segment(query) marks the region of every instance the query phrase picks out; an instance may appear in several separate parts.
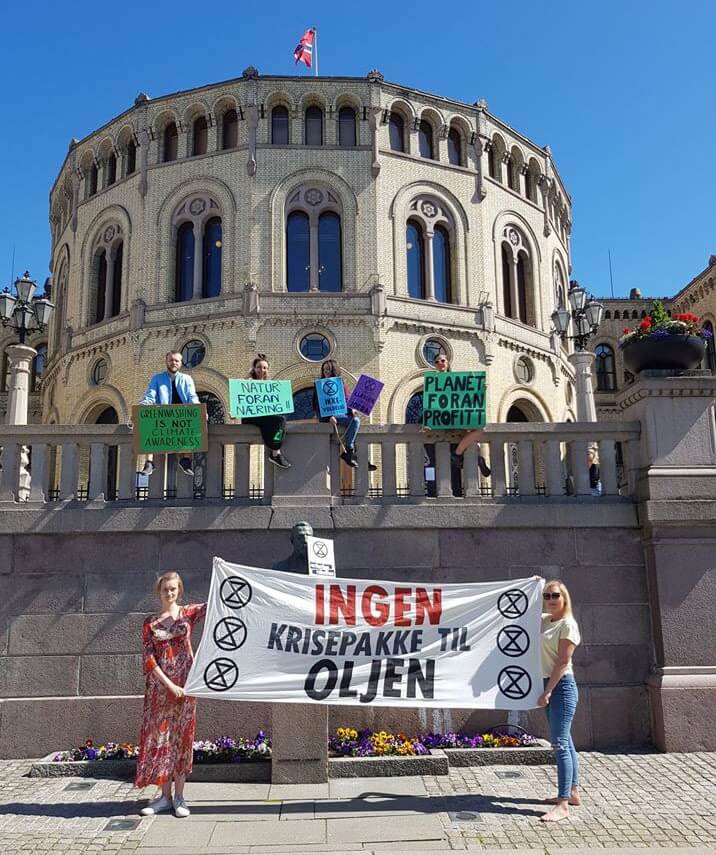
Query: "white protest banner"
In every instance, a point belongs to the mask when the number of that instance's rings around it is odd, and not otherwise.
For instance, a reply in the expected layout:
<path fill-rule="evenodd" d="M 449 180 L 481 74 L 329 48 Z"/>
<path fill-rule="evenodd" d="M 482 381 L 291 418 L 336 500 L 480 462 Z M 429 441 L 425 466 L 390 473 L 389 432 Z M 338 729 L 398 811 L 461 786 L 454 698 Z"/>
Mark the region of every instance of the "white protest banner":
<path fill-rule="evenodd" d="M 237 565 L 215 557 L 204 633 L 185 686 L 187 695 L 234 700 L 352 705 L 510 709 L 533 709 L 543 689 L 540 652 L 542 578 L 466 584 L 395 582 L 309 577 Z"/>
<path fill-rule="evenodd" d="M 332 539 L 320 538 L 307 536 L 308 571 L 310 575 L 336 577 L 334 549 L 334 544 Z"/>

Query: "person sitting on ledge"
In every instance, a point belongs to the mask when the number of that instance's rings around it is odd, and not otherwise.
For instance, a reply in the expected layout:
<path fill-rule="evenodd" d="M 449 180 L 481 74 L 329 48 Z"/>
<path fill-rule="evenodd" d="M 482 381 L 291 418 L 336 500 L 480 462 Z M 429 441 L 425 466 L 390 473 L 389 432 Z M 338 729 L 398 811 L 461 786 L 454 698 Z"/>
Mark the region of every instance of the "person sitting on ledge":
<path fill-rule="evenodd" d="M 334 427 L 338 425 L 346 429 L 343 439 L 345 450 L 341 453 L 341 457 L 347 465 L 353 468 L 358 468 L 358 461 L 355 448 L 355 441 L 361 425 L 360 417 L 349 407 L 346 414 L 337 416 L 321 417 L 317 391 L 314 385 L 313 396 L 313 409 L 318 421 L 331 423 Z M 335 359 L 324 360 L 321 366 L 321 379 L 339 378 L 342 383 L 346 402 L 349 397 L 349 391 L 346 382 L 341 376 L 341 370 Z M 377 467 L 369 461 L 368 466 L 369 471 L 375 471 Z"/>
<path fill-rule="evenodd" d="M 144 406 L 182 404 L 200 404 L 194 383 L 190 375 L 179 372 L 182 366 L 182 354 L 177 351 L 169 351 L 166 355 L 166 370 L 153 375 L 140 404 Z M 180 469 L 186 474 L 193 477 L 192 458 L 188 456 L 181 456 L 178 461 Z M 151 475 L 155 468 L 151 459 L 147 459 L 140 474 Z"/>
<path fill-rule="evenodd" d="M 288 469 L 292 465 L 282 454 L 281 447 L 285 437 L 286 419 L 284 415 L 266 415 L 241 418 L 241 424 L 253 424 L 258 427 L 265 447 L 269 450 L 268 458 L 271 463 L 281 469 Z M 253 361 L 249 374 L 249 378 L 264 381 L 269 379 L 269 363 L 265 354 L 259 353 Z"/>

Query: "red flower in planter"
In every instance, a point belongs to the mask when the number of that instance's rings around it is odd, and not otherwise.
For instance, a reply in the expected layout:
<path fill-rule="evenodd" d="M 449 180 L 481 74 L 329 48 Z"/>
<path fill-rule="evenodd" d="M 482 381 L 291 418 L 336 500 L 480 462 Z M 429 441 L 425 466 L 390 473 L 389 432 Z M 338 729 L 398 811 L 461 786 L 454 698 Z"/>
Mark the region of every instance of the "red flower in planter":
<path fill-rule="evenodd" d="M 650 316 L 647 316 L 641 321 L 640 325 L 640 329 L 644 331 L 648 330 L 652 324 L 652 320 Z"/>

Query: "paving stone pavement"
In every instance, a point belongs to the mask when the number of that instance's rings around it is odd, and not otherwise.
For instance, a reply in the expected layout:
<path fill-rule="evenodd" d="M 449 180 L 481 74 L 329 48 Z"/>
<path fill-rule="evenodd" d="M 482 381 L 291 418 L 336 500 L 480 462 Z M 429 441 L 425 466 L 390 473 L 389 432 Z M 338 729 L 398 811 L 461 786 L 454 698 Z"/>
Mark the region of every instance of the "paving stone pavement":
<path fill-rule="evenodd" d="M 555 794 L 555 767 L 478 767 L 454 769 L 446 777 L 337 779 L 325 785 L 292 787 L 263 784 L 186 784 L 192 816 L 182 820 L 167 815 L 139 819 L 136 829 L 122 829 L 120 819 L 138 819 L 138 810 L 154 793 L 153 788 L 136 792 L 129 782 L 85 779 L 27 779 L 30 761 L 0 761 L 0 853 L 64 853 L 70 855 L 100 852 L 144 855 L 240 855 L 244 853 L 308 853 L 417 853 L 511 849 L 525 855 L 570 855 L 584 849 L 618 850 L 623 855 L 645 849 L 659 849 L 662 855 L 716 853 L 716 754 L 637 753 L 585 753 L 580 755 L 584 803 L 566 822 L 545 825 L 537 820 L 545 808 L 543 799 Z M 91 784 L 89 789 L 65 789 L 72 784 Z M 114 821 L 117 831 L 106 828 Z"/>

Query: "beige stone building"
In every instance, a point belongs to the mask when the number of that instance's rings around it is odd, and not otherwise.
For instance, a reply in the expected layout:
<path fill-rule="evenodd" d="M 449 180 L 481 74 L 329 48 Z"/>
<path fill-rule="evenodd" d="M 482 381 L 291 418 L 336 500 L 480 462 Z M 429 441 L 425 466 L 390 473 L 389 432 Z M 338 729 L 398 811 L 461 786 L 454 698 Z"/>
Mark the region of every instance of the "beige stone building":
<path fill-rule="evenodd" d="M 293 381 L 297 415 L 307 414 L 306 401 L 322 356 L 336 357 L 350 380 L 364 372 L 382 378 L 386 386 L 372 421 L 401 422 L 414 417 L 424 371 L 436 349 L 446 350 L 455 368 L 488 370 L 488 419 L 561 420 L 572 417 L 572 368 L 551 328 L 550 313 L 567 292 L 571 204 L 548 149 L 536 145 L 489 113 L 484 103 L 468 105 L 385 82 L 377 71 L 364 78 L 265 77 L 248 68 L 242 78 L 154 99 L 139 95 L 133 107 L 81 141 L 73 141 L 51 193 L 53 297 L 57 304 L 42 389 L 43 420 L 70 424 L 129 418 L 131 409 L 169 348 L 184 350 L 198 389 L 227 407 L 227 379 L 245 375 L 256 351 L 268 354 L 273 374 Z"/>

